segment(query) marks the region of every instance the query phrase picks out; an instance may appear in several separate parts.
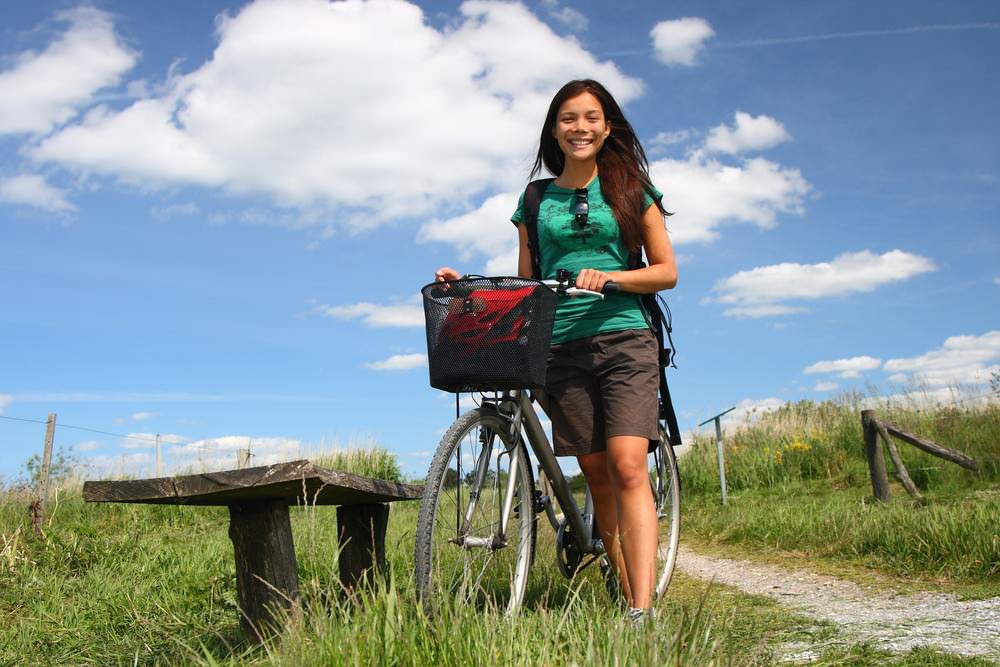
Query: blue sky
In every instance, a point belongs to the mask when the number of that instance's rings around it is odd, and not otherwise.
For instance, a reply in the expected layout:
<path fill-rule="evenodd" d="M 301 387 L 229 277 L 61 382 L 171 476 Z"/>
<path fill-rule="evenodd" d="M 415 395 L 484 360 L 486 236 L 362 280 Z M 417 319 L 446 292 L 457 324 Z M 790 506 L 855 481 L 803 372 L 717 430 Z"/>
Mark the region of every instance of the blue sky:
<path fill-rule="evenodd" d="M 993 2 L 615 2 L 326 2 L 322 0 L 74 4 L 73 2 L 5 2 L 0 59 L 0 475 L 9 480 L 42 444 L 46 414 L 58 413 L 57 444 L 91 465 L 91 474 L 153 474 L 153 436 L 159 433 L 166 470 L 229 465 L 248 443 L 258 464 L 337 446 L 380 444 L 398 454 L 407 474 L 420 475 L 454 410 L 453 397 L 428 388 L 419 289 L 443 263 L 474 273 L 511 274 L 515 236 L 507 220 L 525 183 L 547 102 L 566 79 L 587 76 L 602 80 L 617 95 L 649 153 L 654 181 L 675 213 L 668 225 L 679 257 L 680 282 L 671 294 L 679 367 L 670 377 L 683 430 L 735 404 L 735 417 L 797 399 L 825 399 L 853 389 L 890 396 L 907 390 L 944 403 L 986 393 L 991 372 L 1000 371 L 1000 148 L 995 120 L 1000 117 L 1000 8 Z"/>

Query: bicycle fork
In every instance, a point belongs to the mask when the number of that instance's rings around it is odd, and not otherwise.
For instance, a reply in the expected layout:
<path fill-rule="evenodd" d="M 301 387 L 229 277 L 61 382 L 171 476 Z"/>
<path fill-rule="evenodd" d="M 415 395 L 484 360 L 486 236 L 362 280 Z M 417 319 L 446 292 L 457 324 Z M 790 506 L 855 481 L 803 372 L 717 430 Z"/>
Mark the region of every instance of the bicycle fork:
<path fill-rule="evenodd" d="M 521 459 L 521 450 L 518 439 L 512 440 L 515 444 L 509 452 L 510 460 L 498 530 L 488 537 L 473 536 L 468 534 L 475 511 L 489 470 L 495 444 L 494 432 L 484 431 L 481 435 L 481 449 L 476 465 L 473 483 L 470 490 L 469 502 L 463 522 L 456 538 L 450 540 L 465 548 L 488 548 L 494 550 L 507 546 L 506 531 L 513 508 L 514 500 L 514 491 L 517 479 L 519 465 L 527 465 Z M 511 423 L 512 429 L 518 428 L 519 417 L 516 413 Z"/>

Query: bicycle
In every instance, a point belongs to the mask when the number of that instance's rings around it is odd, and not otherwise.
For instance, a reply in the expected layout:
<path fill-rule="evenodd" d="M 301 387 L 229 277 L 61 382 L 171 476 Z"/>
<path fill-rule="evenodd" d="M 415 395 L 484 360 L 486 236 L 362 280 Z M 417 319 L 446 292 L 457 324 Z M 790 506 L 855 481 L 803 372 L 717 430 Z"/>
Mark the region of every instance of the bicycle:
<path fill-rule="evenodd" d="M 612 593 L 616 583 L 594 520 L 593 500 L 587 488 L 582 509 L 578 507 L 533 404 L 546 405 L 544 391 L 510 387 L 483 392 L 479 406 L 459 416 L 442 437 L 427 474 L 416 530 L 416 591 L 427 613 L 433 613 L 438 596 L 456 598 L 459 602 L 498 609 L 514 615 L 522 604 L 535 551 L 537 514 L 545 514 L 554 531 L 558 567 L 563 576 L 571 578 L 598 560 Z M 654 600 L 662 598 L 669 585 L 677 555 L 680 517 L 679 478 L 676 458 L 660 422 L 660 442 L 649 452 L 650 478 L 659 525 Z M 603 299 L 602 294 L 569 287 L 569 276 L 560 275 L 560 280 L 541 283 L 525 279 L 485 278 L 452 292 L 448 308 L 457 311 L 453 301 L 461 299 L 464 310 L 477 285 L 496 286 L 500 283 L 543 285 L 559 297 L 584 295 Z M 528 451 L 529 446 L 551 486 L 551 496 L 536 488 Z M 499 337 L 510 342 L 512 325 L 509 310 L 501 318 L 490 312 L 482 317 L 501 329 Z M 424 292 L 442 291 L 440 285 L 428 285 Z M 610 282 L 604 293 L 617 292 L 617 285 Z M 428 335 L 429 347 L 434 343 L 429 323 Z M 522 326 L 532 315 L 520 314 Z"/>

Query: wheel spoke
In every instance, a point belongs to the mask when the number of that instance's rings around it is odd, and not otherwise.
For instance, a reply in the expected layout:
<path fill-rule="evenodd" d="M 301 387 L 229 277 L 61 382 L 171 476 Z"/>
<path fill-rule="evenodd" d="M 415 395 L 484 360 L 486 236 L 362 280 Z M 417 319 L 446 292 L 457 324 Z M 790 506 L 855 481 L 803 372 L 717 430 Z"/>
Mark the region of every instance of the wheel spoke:
<path fill-rule="evenodd" d="M 524 590 L 534 544 L 534 514 L 511 510 L 512 520 L 506 531 L 502 531 L 503 497 L 509 483 L 517 498 L 530 497 L 532 484 L 529 465 L 514 466 L 514 478 L 510 477 L 511 445 L 505 422 L 490 411 L 479 409 L 462 416 L 444 437 L 432 464 L 426 483 L 431 493 L 426 491 L 417 528 L 417 563 L 418 591 L 428 607 L 433 605 L 433 597 L 444 596 L 477 606 L 493 606 L 513 611 L 519 604 Z M 457 527 L 450 517 L 462 517 Z"/>

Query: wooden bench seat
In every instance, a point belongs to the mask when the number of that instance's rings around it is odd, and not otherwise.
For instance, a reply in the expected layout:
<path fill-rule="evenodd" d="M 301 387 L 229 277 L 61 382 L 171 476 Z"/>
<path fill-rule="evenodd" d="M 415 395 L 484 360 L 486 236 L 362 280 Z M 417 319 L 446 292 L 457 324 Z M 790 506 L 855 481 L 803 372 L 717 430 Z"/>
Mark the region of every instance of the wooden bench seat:
<path fill-rule="evenodd" d="M 339 564 L 341 583 L 351 590 L 363 579 L 383 570 L 385 566 L 385 535 L 389 511 L 388 503 L 420 498 L 424 487 L 370 478 L 320 467 L 305 459 L 266 466 L 165 478 L 85 482 L 83 492 L 85 501 L 160 504 L 228 506 L 230 514 L 229 534 L 234 550 L 242 624 L 250 634 L 260 639 L 274 629 L 278 609 L 290 607 L 298 596 L 297 565 L 288 510 L 289 505 L 336 505 L 340 549 Z"/>

